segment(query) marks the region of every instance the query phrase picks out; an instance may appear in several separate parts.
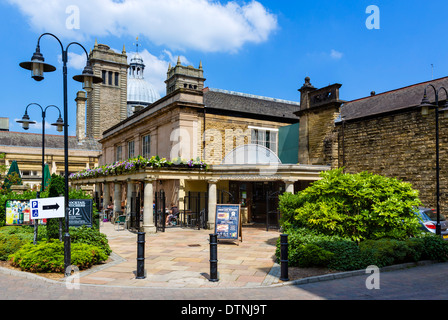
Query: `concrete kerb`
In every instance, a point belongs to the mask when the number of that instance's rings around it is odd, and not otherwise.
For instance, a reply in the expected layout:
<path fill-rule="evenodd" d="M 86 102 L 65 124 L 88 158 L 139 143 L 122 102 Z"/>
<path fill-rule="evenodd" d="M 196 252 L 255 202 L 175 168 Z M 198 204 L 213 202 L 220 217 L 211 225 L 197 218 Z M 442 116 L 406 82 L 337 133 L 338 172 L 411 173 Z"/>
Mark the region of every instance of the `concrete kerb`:
<path fill-rule="evenodd" d="M 363 275 L 367 275 L 364 269 L 309 277 L 280 283 L 271 283 L 269 277 L 278 280 L 278 276 L 280 272 L 280 265 L 275 263 L 262 285 L 254 286 L 238 287 L 239 289 L 264 288 L 284 286 L 299 285 L 317 282 L 328 281 Z M 61 285 L 65 284 L 66 278 L 58 280 L 49 279 L 39 275 L 23 271 L 19 271 L 6 268 L 0 266 L 0 273 L 26 278 L 30 280 L 38 280 Z M 387 272 L 434 264 L 439 262 L 426 260 L 422 261 L 400 264 L 379 268 L 380 272 Z M 112 253 L 111 256 L 112 261 L 102 265 L 97 266 L 80 273 L 80 277 L 100 270 L 122 262 L 126 260 L 116 254 Z M 124 288 L 135 288 L 135 286 L 123 286 L 99 284 L 86 284 L 80 283 L 80 286 L 109 287 Z M 230 289 L 235 289 L 235 287 L 216 287 L 212 288 L 195 288 L 198 289 L 217 289 L 221 290 Z M 177 290 L 182 289 L 191 289 L 193 288 L 173 287 L 160 287 L 163 289 L 173 289 Z M 146 287 L 149 289 L 156 289 L 159 287 Z M 146 288 L 144 287 L 139 287 L 139 289 Z"/>

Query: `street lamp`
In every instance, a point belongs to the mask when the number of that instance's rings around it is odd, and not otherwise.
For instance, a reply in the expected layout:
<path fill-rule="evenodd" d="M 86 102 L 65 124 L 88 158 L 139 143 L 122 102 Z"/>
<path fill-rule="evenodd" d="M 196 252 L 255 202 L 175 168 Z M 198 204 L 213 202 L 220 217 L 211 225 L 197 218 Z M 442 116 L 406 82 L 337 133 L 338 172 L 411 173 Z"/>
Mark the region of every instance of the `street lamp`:
<path fill-rule="evenodd" d="M 69 226 L 69 219 L 68 215 L 69 205 L 68 165 L 68 115 L 67 82 L 67 72 L 68 50 L 71 45 L 78 45 L 83 49 L 86 55 L 87 59 L 86 67 L 84 69 L 83 74 L 73 77 L 74 81 L 83 82 L 83 88 L 89 92 L 93 89 L 93 84 L 102 82 L 102 78 L 94 76 L 90 63 L 89 56 L 86 49 L 80 44 L 76 42 L 69 43 L 65 49 L 61 41 L 54 34 L 48 33 L 44 33 L 38 38 L 36 50 L 30 62 L 23 62 L 19 64 L 23 69 L 31 70 L 32 78 L 37 81 L 42 81 L 44 78 L 44 72 L 52 72 L 56 70 L 55 67 L 44 63 L 44 58 L 40 51 L 40 41 L 42 37 L 47 35 L 56 39 L 59 43 L 62 51 L 63 71 L 63 94 L 64 118 L 63 122 L 64 130 L 64 155 L 65 177 L 65 224 L 64 247 L 64 255 L 65 275 L 70 276 L 69 267 L 71 264 L 71 260 Z"/>
<path fill-rule="evenodd" d="M 425 88 L 423 97 L 422 101 L 420 105 L 422 115 L 427 115 L 429 109 L 435 109 L 436 138 L 436 187 L 437 209 L 436 234 L 440 236 L 441 235 L 440 212 L 440 175 L 439 152 L 439 112 L 444 112 L 446 119 L 448 116 L 448 91 L 443 87 L 436 89 L 432 84 L 428 84 Z M 439 110 L 439 94 L 441 90 L 445 91 L 446 99 L 445 104 L 443 109 Z M 430 102 L 427 96 L 427 88 L 430 87 L 434 90 L 435 96 L 435 100 L 434 104 L 430 103 Z"/>
<path fill-rule="evenodd" d="M 37 106 L 41 109 L 42 113 L 42 181 L 41 183 L 42 189 L 45 184 L 44 178 L 45 162 L 45 123 L 46 113 L 48 108 L 56 108 L 59 112 L 59 117 L 55 124 L 54 122 L 52 125 L 57 127 L 57 132 L 62 132 L 62 130 L 64 123 L 61 117 L 61 111 L 57 106 L 53 105 L 48 105 L 45 109 L 40 105 L 36 103 L 31 103 L 26 106 L 25 113 L 21 120 L 17 120 L 18 123 L 21 123 L 24 130 L 28 130 L 30 124 L 34 124 L 37 122 L 30 120 L 28 113 L 28 108 L 31 106 Z M 37 220 L 35 220 L 34 227 L 34 245 L 37 241 Z M 36 197 L 39 198 L 39 192 Z"/>

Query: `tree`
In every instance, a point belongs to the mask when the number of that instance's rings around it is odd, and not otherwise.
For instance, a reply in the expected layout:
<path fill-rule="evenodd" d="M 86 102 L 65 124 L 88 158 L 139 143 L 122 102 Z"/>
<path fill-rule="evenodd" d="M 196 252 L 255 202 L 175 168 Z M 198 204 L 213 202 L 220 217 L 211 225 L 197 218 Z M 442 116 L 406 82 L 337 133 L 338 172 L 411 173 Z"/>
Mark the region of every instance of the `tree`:
<path fill-rule="evenodd" d="M 49 188 L 48 193 L 48 197 L 57 197 L 65 195 L 65 182 L 64 177 L 54 174 L 52 174 Z M 46 225 L 47 231 L 47 235 L 48 239 L 59 239 L 59 218 L 54 218 L 52 219 L 47 219 L 47 223 Z"/>

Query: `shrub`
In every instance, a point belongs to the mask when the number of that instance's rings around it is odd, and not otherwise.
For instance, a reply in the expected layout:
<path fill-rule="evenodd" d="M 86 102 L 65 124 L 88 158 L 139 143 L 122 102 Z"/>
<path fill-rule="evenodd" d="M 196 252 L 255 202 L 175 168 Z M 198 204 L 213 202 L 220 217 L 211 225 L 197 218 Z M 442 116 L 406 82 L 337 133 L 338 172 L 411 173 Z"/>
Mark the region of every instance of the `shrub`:
<path fill-rule="evenodd" d="M 57 240 L 51 240 L 47 242 L 40 242 L 35 245 L 31 244 L 27 244 L 9 257 L 12 265 L 20 268 L 25 271 L 36 272 L 52 272 L 59 273 L 64 271 L 64 244 Z M 89 267 L 100 262 L 105 261 L 107 257 L 102 250 L 95 246 L 77 243 L 73 243 L 71 246 L 71 261 L 72 265 L 76 265 L 81 270 Z"/>
<path fill-rule="evenodd" d="M 334 253 L 328 251 L 323 249 L 315 244 L 310 243 L 302 246 L 299 251 L 297 265 L 300 267 L 326 267 L 331 259 L 334 257 Z"/>
<path fill-rule="evenodd" d="M 444 240 L 439 236 L 432 234 L 427 234 L 419 239 L 422 243 L 423 252 L 422 253 L 422 259 L 436 260 L 442 262 L 448 261 L 448 241 Z"/>
<path fill-rule="evenodd" d="M 413 211 L 415 206 L 421 205 L 418 196 L 418 191 L 412 189 L 411 185 L 393 178 L 389 178 L 364 172 L 357 174 L 344 174 L 341 168 L 320 173 L 322 179 L 313 183 L 310 187 L 294 195 L 286 193 L 280 197 L 279 209 L 282 216 L 281 224 L 285 227 L 306 228 L 326 235 L 337 236 L 358 241 L 370 239 L 393 238 L 403 240 L 418 234 L 420 225 L 416 216 Z"/>
<path fill-rule="evenodd" d="M 7 260 L 9 255 L 15 252 L 20 249 L 23 245 L 27 244 L 33 241 L 33 236 L 32 229 L 24 227 L 16 227 L 12 226 L 10 227 L 6 227 L 0 228 L 0 260 L 4 261 Z"/>
<path fill-rule="evenodd" d="M 108 243 L 107 236 L 99 231 L 99 230 L 95 228 L 91 228 L 84 226 L 75 228 L 71 227 L 69 231 L 72 243 L 80 243 L 92 245 L 96 246 L 102 250 L 108 257 L 112 251 Z"/>

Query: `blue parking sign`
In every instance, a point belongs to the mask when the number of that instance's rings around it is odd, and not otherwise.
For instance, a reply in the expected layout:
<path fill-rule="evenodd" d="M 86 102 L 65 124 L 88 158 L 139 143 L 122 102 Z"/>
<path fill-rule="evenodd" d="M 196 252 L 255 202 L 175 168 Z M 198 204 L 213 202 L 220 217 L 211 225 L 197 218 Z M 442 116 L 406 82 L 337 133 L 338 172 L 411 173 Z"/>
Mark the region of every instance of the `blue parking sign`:
<path fill-rule="evenodd" d="M 33 209 L 37 209 L 38 207 L 38 201 L 32 201 L 32 207 Z"/>

